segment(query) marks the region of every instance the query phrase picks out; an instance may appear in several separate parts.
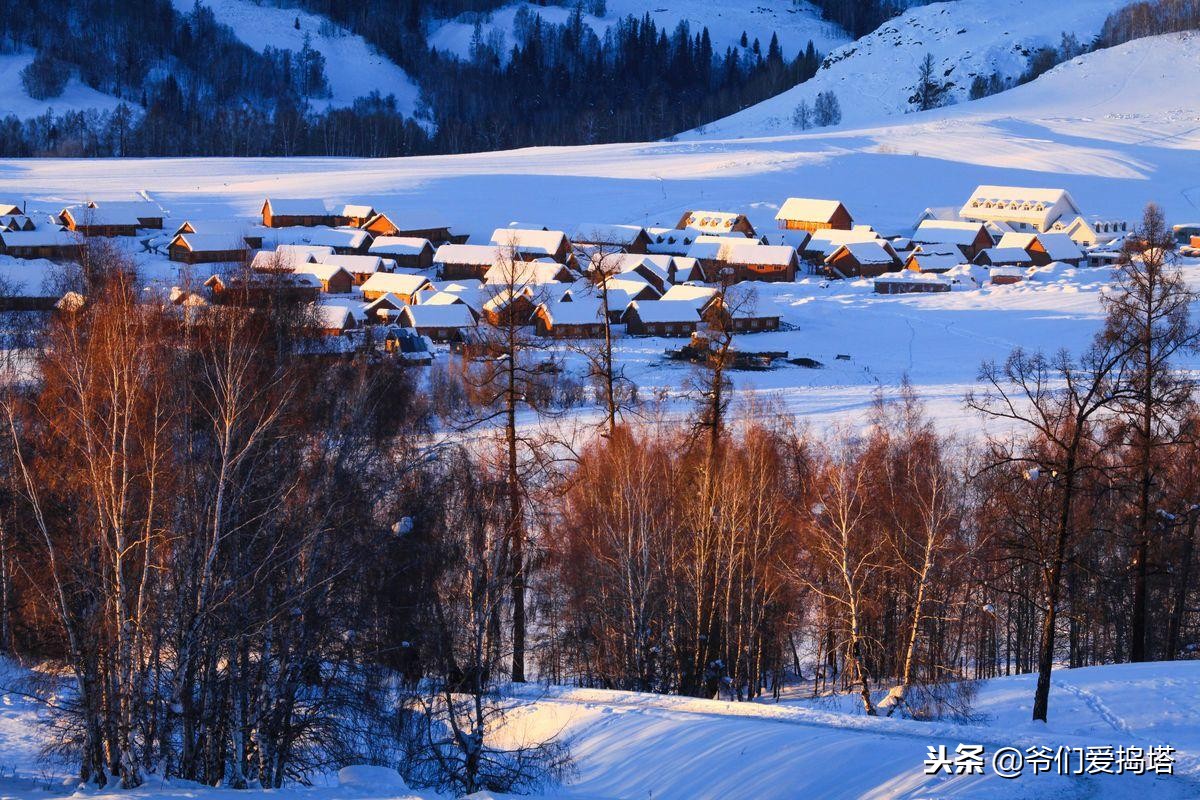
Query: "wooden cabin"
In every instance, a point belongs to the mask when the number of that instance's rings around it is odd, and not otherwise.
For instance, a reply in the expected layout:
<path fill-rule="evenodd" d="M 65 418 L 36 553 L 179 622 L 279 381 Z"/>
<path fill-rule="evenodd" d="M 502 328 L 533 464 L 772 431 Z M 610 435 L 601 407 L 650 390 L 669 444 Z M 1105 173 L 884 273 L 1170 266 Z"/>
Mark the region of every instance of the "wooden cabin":
<path fill-rule="evenodd" d="M 640 336 L 689 336 L 697 330 L 701 321 L 694 304 L 681 301 L 653 300 L 655 301 L 635 301 L 630 304 L 623 318 L 628 334 Z"/>
<path fill-rule="evenodd" d="M 399 324 L 411 328 L 437 342 L 454 342 L 462 340 L 466 331 L 475 330 L 476 322 L 469 308 L 464 304 L 446 304 L 444 305 L 409 305 L 404 307 L 399 314 Z"/>
<path fill-rule="evenodd" d="M 526 287 L 521 290 L 513 291 L 502 289 L 492 294 L 483 302 L 482 317 L 493 327 L 506 327 L 510 325 L 525 325 L 529 323 L 535 311 L 535 305 L 532 288 Z"/>
<path fill-rule="evenodd" d="M 29 231 L 0 231 L 0 253 L 14 258 L 29 259 L 47 259 L 57 261 L 77 261 L 81 258 L 83 246 L 78 236 L 73 233 L 57 229 L 41 229 Z"/>
<path fill-rule="evenodd" d="M 707 234 L 724 235 L 741 234 L 748 237 L 756 237 L 757 235 L 753 225 L 744 214 L 733 212 L 709 211 L 696 210 L 698 211 L 685 211 L 676 225 L 676 229 L 688 229 Z"/>
<path fill-rule="evenodd" d="M 375 209 L 369 205 L 357 204 L 344 204 L 336 209 L 336 216 L 346 221 L 340 224 L 352 226 L 357 228 L 361 228 L 376 215 Z"/>
<path fill-rule="evenodd" d="M 286 199 L 274 199 L 268 198 L 264 201 L 261 211 L 263 225 L 270 228 L 295 227 L 311 227 L 322 226 L 335 227 L 349 223 L 348 218 L 328 211 L 323 200 L 313 198 L 303 199 L 290 198 Z"/>
<path fill-rule="evenodd" d="M 175 236 L 168 246 L 169 260 L 188 264 L 205 263 L 241 263 L 250 259 L 250 250 L 242 240 L 222 234 L 190 234 L 182 233 Z"/>
<path fill-rule="evenodd" d="M 400 299 L 403 303 L 410 304 L 416 302 L 417 295 L 424 289 L 431 286 L 430 282 L 424 276 L 405 273 L 380 273 L 372 274 L 362 285 L 363 300 L 372 301 L 390 294 Z"/>
<path fill-rule="evenodd" d="M 353 312 L 347 306 L 318 304 L 315 308 L 316 325 L 320 334 L 327 336 L 343 336 L 350 331 L 358 328 L 358 323 Z"/>
<path fill-rule="evenodd" d="M 984 250 L 977 256 L 973 263 L 979 266 L 990 267 L 1014 267 L 1029 268 L 1035 265 L 1033 258 L 1023 247 L 997 247 Z"/>
<path fill-rule="evenodd" d="M 293 274 L 297 276 L 306 275 L 312 276 L 319 282 L 322 292 L 333 294 L 346 294 L 351 292 L 355 284 L 353 276 L 348 270 L 340 266 L 311 262 L 297 267 Z"/>
<path fill-rule="evenodd" d="M 589 296 L 580 298 L 539 304 L 535 310 L 534 321 L 538 335 L 551 338 L 598 338 L 603 336 L 605 327 L 602 303 L 599 298 Z"/>
<path fill-rule="evenodd" d="M 969 263 L 961 249 L 953 245 L 922 245 L 910 252 L 905 259 L 904 265 L 907 270 L 922 273 L 943 273 L 961 264 Z"/>
<path fill-rule="evenodd" d="M 9 216 L 0 216 L 0 230 L 7 230 L 15 232 L 31 231 L 36 229 L 36 225 L 32 219 L 23 215 L 13 215 Z"/>
<path fill-rule="evenodd" d="M 1021 282 L 1025 277 L 1025 270 L 1019 267 L 1005 266 L 990 268 L 989 275 L 991 283 L 998 286 L 1003 285 L 1009 285 Z"/>
<path fill-rule="evenodd" d="M 1021 248 L 1028 253 L 1034 265 L 1043 266 L 1056 261 L 1078 267 L 1085 261 L 1086 256 L 1082 249 L 1065 233 L 1058 232 L 1042 233 L 1013 233 L 1005 233 L 996 245 L 997 248 Z"/>
<path fill-rule="evenodd" d="M 897 254 L 888 242 L 878 239 L 865 242 L 852 242 L 838 246 L 825 260 L 824 265 L 826 273 L 833 277 L 847 278 L 874 277 L 902 269 L 903 265 Z"/>
<path fill-rule="evenodd" d="M 306 274 L 266 273 L 246 272 L 226 276 L 212 275 L 203 285 L 208 289 L 212 302 L 217 305 L 265 307 L 275 304 L 299 304 L 316 303 L 322 290 L 321 284 L 316 277 Z"/>
<path fill-rule="evenodd" d="M 824 229 L 849 230 L 853 227 L 853 218 L 841 201 L 791 197 L 786 200 L 775 217 L 780 229 L 812 232 Z"/>
<path fill-rule="evenodd" d="M 530 261 L 548 258 L 563 265 L 567 262 L 572 250 L 571 242 L 563 231 L 545 230 L 525 228 L 498 228 L 492 233 L 491 244 L 499 248 L 505 254 L 511 253 L 521 260 Z"/>
<path fill-rule="evenodd" d="M 136 236 L 140 228 L 144 227 L 140 219 L 132 214 L 119 208 L 115 209 L 85 206 L 64 208 L 58 217 L 67 229 L 78 233 L 86 237 L 105 237 Z"/>
<path fill-rule="evenodd" d="M 721 245 L 714 258 L 698 260 L 705 275 L 712 281 L 725 282 L 760 281 L 773 282 L 794 282 L 798 265 L 797 251 L 793 247 L 761 245 L 754 242 L 748 242 L 743 244 Z"/>
<path fill-rule="evenodd" d="M 719 296 L 715 296 L 713 302 L 706 304 L 700 312 L 701 318 L 710 324 L 723 329 L 730 329 L 738 333 L 750 333 L 776 331 L 780 326 L 780 318 L 778 314 L 760 313 L 753 304 L 745 304 L 734 306 L 727 302 L 722 302 Z"/>
<path fill-rule="evenodd" d="M 394 261 L 397 267 L 412 269 L 427 269 L 434 264 L 435 249 L 430 240 L 418 237 L 396 236 L 376 236 L 368 249 L 368 254 L 375 255 Z"/>
<path fill-rule="evenodd" d="M 911 241 L 920 246 L 934 245 L 953 246 L 960 248 L 968 261 L 973 259 L 983 250 L 993 246 L 993 240 L 985 225 L 981 223 L 951 220 L 923 220 L 914 231 Z"/>
<path fill-rule="evenodd" d="M 359 286 L 365 283 L 371 276 L 384 271 L 384 260 L 378 256 L 357 254 L 353 255 L 333 254 L 315 256 L 313 260 L 316 263 L 344 268 L 351 275 L 354 285 Z"/>
<path fill-rule="evenodd" d="M 482 280 L 490 268 L 501 259 L 500 248 L 489 245 L 444 244 L 437 248 L 432 264 L 441 280 L 464 280 L 475 279 Z"/>

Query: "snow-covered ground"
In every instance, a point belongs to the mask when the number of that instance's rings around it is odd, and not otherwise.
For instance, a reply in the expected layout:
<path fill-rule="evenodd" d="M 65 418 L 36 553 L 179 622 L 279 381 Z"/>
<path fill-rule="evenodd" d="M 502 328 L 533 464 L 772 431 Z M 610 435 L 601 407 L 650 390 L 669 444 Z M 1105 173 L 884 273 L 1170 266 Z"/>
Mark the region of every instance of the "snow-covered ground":
<path fill-rule="evenodd" d="M 722 53 L 729 47 L 738 47 L 743 31 L 751 44 L 757 37 L 764 55 L 773 33 L 777 35 L 785 56 L 789 59 L 805 49 L 810 39 L 818 51 L 825 53 L 849 41 L 848 35 L 837 26 L 822 19 L 816 9 L 806 2 L 797 3 L 792 0 L 757 0 L 753 2 L 722 3 L 715 0 L 660 0 L 650 3 L 643 0 L 607 0 L 605 16 L 601 17 L 585 13 L 584 20 L 600 35 L 617 21 L 631 15 L 640 18 L 648 12 L 659 27 L 670 35 L 681 21 L 688 22 L 693 37 L 707 26 L 715 51 Z M 519 9 L 526 8 L 542 17 L 545 22 L 562 25 L 573 13 L 574 4 L 542 6 L 526 2 L 509 4 L 483 16 L 467 14 L 439 25 L 430 35 L 430 46 L 465 57 L 469 55 L 476 19 L 480 20 L 484 37 L 494 30 L 504 34 L 505 46 L 500 49 L 503 55 L 514 45 L 513 23 Z"/>
<path fill-rule="evenodd" d="M 1200 709 L 1194 700 L 1200 690 L 1200 661 L 1120 665 L 1056 671 L 1051 689 L 1048 725 L 1029 721 L 1035 676 L 1023 675 L 980 682 L 972 709 L 978 719 L 969 724 L 866 718 L 850 696 L 809 699 L 807 687 L 796 687 L 779 702 L 741 703 L 560 687 L 526 686 L 513 693 L 514 710 L 501 734 L 505 742 L 534 742 L 557 736 L 570 742 L 576 773 L 566 785 L 549 791 L 551 797 L 680 800 L 713 797 L 765 800 L 805 797 L 838 798 L 1184 798 L 1200 796 Z M 33 702 L 8 690 L 19 671 L 7 666 L 0 671 L 0 796 L 22 800 L 71 794 L 75 787 L 64 766 L 39 760 L 41 709 Z M 1054 768 L 1037 775 L 1028 763 L 1019 779 L 1001 779 L 991 767 L 991 755 L 1002 747 L 1030 748 L 1175 747 L 1174 775 L 1057 775 Z M 369 770 L 319 778 L 313 788 L 291 787 L 268 793 L 275 800 L 333 800 L 346 797 L 407 798 L 415 794 Z M 95 800 L 150 797 L 201 800 L 250 800 L 268 795 L 212 789 L 191 784 L 156 782 L 134 793 L 88 793 Z M 984 745 L 984 775 L 924 775 L 929 746 L 945 745 L 951 755 L 959 744 Z"/>
<path fill-rule="evenodd" d="M 21 81 L 21 71 L 34 60 L 33 52 L 11 54 L 0 54 L 0 117 L 14 115 L 22 119 L 37 117 L 49 111 L 59 114 L 74 111 L 85 111 L 91 109 L 99 111 L 111 111 L 123 102 L 132 107 L 137 104 L 105 94 L 85 85 L 76 77 L 70 77 L 60 96 L 46 100 L 35 100 L 26 93 Z"/>
<path fill-rule="evenodd" d="M 268 46 L 298 52 L 303 48 L 305 36 L 309 37 L 311 47 L 321 52 L 325 59 L 325 70 L 332 97 L 312 100 L 315 109 L 349 106 L 356 99 L 377 90 L 381 96 L 395 95 L 400 113 L 413 115 L 419 96 L 419 89 L 405 71 L 377 51 L 360 36 L 354 35 L 323 17 L 271 0 L 201 0 L 201 4 L 210 8 L 219 22 L 229 26 L 244 43 L 259 52 Z M 171 0 L 180 13 L 190 13 L 195 0 Z"/>
<path fill-rule="evenodd" d="M 933 56 L 936 79 L 955 84 L 948 95 L 953 101 L 966 102 L 973 77 L 998 72 L 1003 78 L 1014 79 L 1027 69 L 1031 54 L 1041 46 L 1058 46 L 1063 32 L 1074 33 L 1081 43 L 1088 43 L 1098 32 L 1108 14 L 1126 5 L 1126 0 L 1072 0 L 1068 2 L 1045 2 L 1041 0 L 957 0 L 913 8 L 875 31 L 828 54 L 825 65 L 810 81 L 685 137 L 723 138 L 794 132 L 793 112 L 801 100 L 812 106 L 819 92 L 833 91 L 839 100 L 844 126 L 859 125 L 912 111 L 910 100 L 918 81 L 918 70 L 927 53 Z M 1113 86 L 1102 82 L 1077 85 L 1073 93 L 1083 98 L 1104 98 Z M 1075 98 L 1064 95 L 1058 99 L 1069 105 Z"/>

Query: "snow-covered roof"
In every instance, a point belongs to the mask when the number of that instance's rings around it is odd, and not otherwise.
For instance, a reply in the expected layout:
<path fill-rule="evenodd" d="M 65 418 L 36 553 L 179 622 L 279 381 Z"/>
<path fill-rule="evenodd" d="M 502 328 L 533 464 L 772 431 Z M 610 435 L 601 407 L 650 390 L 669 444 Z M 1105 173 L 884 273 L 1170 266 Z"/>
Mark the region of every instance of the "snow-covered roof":
<path fill-rule="evenodd" d="M 681 284 L 670 287 L 661 297 L 662 301 L 675 302 L 683 302 L 692 304 L 696 308 L 701 308 L 717 295 L 717 290 L 712 287 Z"/>
<path fill-rule="evenodd" d="M 600 299 L 595 297 L 581 297 L 566 301 L 555 301 L 543 303 L 539 306 L 539 311 L 547 317 L 551 325 L 572 325 L 593 324 L 603 322 L 604 316 Z"/>
<path fill-rule="evenodd" d="M 452 264 L 491 265 L 497 262 L 501 255 L 499 247 L 489 245 L 449 244 L 439 246 L 434 256 L 434 264 Z"/>
<path fill-rule="evenodd" d="M 385 293 L 375 299 L 363 305 L 363 311 L 368 314 L 373 314 L 380 309 L 389 309 L 400 310 L 407 304 L 402 299 L 391 293 Z"/>
<path fill-rule="evenodd" d="M 698 321 L 698 312 L 695 303 L 683 301 L 673 301 L 656 300 L 652 301 L 633 301 L 628 308 L 632 312 L 635 308 L 641 322 L 652 323 L 693 322 Z"/>
<path fill-rule="evenodd" d="M 1044 225 L 1065 213 L 1080 213 L 1080 209 L 1065 189 L 984 185 L 977 187 L 960 211 L 960 217 L 967 219 L 995 218 L 1004 219 L 1013 219 Z"/>
<path fill-rule="evenodd" d="M 941 275 L 924 272 L 919 272 L 912 270 L 901 270 L 897 272 L 891 272 L 875 278 L 875 283 L 920 283 L 949 284 L 949 281 Z"/>
<path fill-rule="evenodd" d="M 728 244 L 721 245 L 717 255 L 718 260 L 731 264 L 765 264 L 786 266 L 796 258 L 796 251 L 793 247 L 778 245 L 763 245 L 756 243 L 743 243 L 734 245 Z"/>
<path fill-rule="evenodd" d="M 381 292 L 405 295 L 412 295 L 430 282 L 425 277 L 420 275 L 377 272 L 368 277 L 361 287 L 363 292 Z"/>
<path fill-rule="evenodd" d="M 329 214 L 324 200 L 316 198 L 267 198 L 265 203 L 270 205 L 272 215 L 281 216 L 325 216 Z"/>
<path fill-rule="evenodd" d="M 929 251 L 921 250 L 915 251 L 909 255 L 907 263 L 915 261 L 922 271 L 945 271 L 966 262 L 962 252 L 956 249 L 952 252 Z"/>
<path fill-rule="evenodd" d="M 316 305 L 314 310 L 319 324 L 322 329 L 344 329 L 354 326 L 355 316 L 347 306 L 338 304 L 329 304 L 321 303 Z"/>
<path fill-rule="evenodd" d="M 985 256 L 990 263 L 1001 263 L 1005 262 L 1024 263 L 1032 263 L 1032 259 L 1028 252 L 1024 249 L 1019 247 L 998 247 L 987 249 L 981 252 L 976 260 L 982 260 Z"/>
<path fill-rule="evenodd" d="M 305 244 L 338 248 L 360 249 L 370 238 L 370 233 L 356 228 L 344 227 L 332 228 L 319 226 L 308 228 L 298 228 L 301 232 L 300 241 Z"/>
<path fill-rule="evenodd" d="M 438 290 L 451 293 L 458 293 L 474 291 L 478 291 L 482 286 L 482 281 L 478 279 L 461 279 L 459 280 L 435 282 L 431 284 Z"/>
<path fill-rule="evenodd" d="M 64 217 L 69 214 L 77 226 L 131 226 L 138 227 L 142 224 L 138 216 L 132 209 L 119 205 L 97 207 L 77 206 L 65 208 L 62 213 Z M 157 216 L 162 216 L 160 211 Z"/>
<path fill-rule="evenodd" d="M 870 229 L 857 227 L 851 230 L 843 230 L 823 229 L 813 234 L 805 248 L 805 252 L 814 252 L 826 255 L 830 254 L 843 244 L 851 243 L 876 241 L 880 240 L 879 234 Z"/>
<path fill-rule="evenodd" d="M 1070 238 L 1069 234 L 1058 232 L 1050 232 L 1037 235 L 1049 257 L 1054 261 L 1068 261 L 1084 259 L 1085 254 L 1076 242 Z"/>
<path fill-rule="evenodd" d="M 61 289 L 56 287 L 56 265 L 51 261 L 40 259 L 11 259 L 0 256 L 0 285 L 14 296 L 25 297 L 54 297 L 60 293 Z"/>
<path fill-rule="evenodd" d="M 566 239 L 565 233 L 561 231 L 552 231 L 523 228 L 498 228 L 493 232 L 491 243 L 502 248 L 512 247 L 521 252 L 548 255 L 554 255 L 564 246 Z"/>
<path fill-rule="evenodd" d="M 830 222 L 841 204 L 838 200 L 831 200 L 789 197 L 780 208 L 775 217 L 776 220 L 794 220 L 810 222 Z"/>
<path fill-rule="evenodd" d="M 376 255 L 342 255 L 334 253 L 320 255 L 315 258 L 319 263 L 339 266 L 354 274 L 371 274 L 381 271 L 383 264 L 383 259 Z"/>
<path fill-rule="evenodd" d="M 540 284 L 557 282 L 565 267 L 553 261 L 535 261 L 529 262 L 505 260 L 489 267 L 484 276 L 484 283 L 495 285 L 507 284 L 511 283 L 515 285 Z"/>
<path fill-rule="evenodd" d="M 381 236 L 374 239 L 367 252 L 385 255 L 418 255 L 425 249 L 431 247 L 431 243 L 427 239 L 416 237 Z"/>
<path fill-rule="evenodd" d="M 60 246 L 79 244 L 80 240 L 75 233 L 54 228 L 42 228 L 29 231 L 0 231 L 0 239 L 7 247 L 27 247 Z"/>
<path fill-rule="evenodd" d="M 588 223 L 582 223 L 575 226 L 570 237 L 571 241 L 577 243 L 594 243 L 627 246 L 633 244 L 644 230 L 641 226 L 624 224 Z"/>
<path fill-rule="evenodd" d="M 349 272 L 340 266 L 323 264 L 314 262 L 310 262 L 297 266 L 294 270 L 294 275 L 312 275 L 320 281 L 325 282 L 329 281 L 339 273 L 346 273 L 349 277 Z"/>
<path fill-rule="evenodd" d="M 455 328 L 474 327 L 475 319 L 467 305 L 459 303 L 456 304 L 432 305 L 426 304 L 406 306 L 402 313 L 402 318 L 410 322 L 412 327 L 421 328 Z"/>
<path fill-rule="evenodd" d="M 0 203 L 0 216 L 6 216 L 21 215 L 24 213 L 21 208 L 21 207 L 15 204 L 7 203 Z"/>
<path fill-rule="evenodd" d="M 918 226 L 911 240 L 918 243 L 943 243 L 967 246 L 973 243 L 983 228 L 982 223 L 962 221 L 934 220 L 924 220 Z"/>
<path fill-rule="evenodd" d="M 660 291 L 636 273 L 623 273 L 618 276 L 610 277 L 606 282 L 609 291 L 619 290 L 628 292 L 632 298 L 649 289 L 657 297 L 661 295 Z"/>
<path fill-rule="evenodd" d="M 375 210 L 372 206 L 360 204 L 346 204 L 337 208 L 335 215 L 345 217 L 367 219 L 374 216 Z"/>

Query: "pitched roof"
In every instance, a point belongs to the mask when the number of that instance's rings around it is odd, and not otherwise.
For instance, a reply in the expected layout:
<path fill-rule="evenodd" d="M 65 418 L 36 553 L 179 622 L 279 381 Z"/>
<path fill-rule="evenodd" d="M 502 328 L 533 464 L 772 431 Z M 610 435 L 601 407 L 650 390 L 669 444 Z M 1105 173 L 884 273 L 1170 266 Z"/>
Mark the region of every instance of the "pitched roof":
<path fill-rule="evenodd" d="M 879 241 L 880 239 L 878 233 L 871 229 L 857 227 L 850 230 L 823 229 L 814 233 L 805 247 L 805 252 L 815 252 L 824 255 L 829 255 L 842 245 L 849 243 Z"/>
<path fill-rule="evenodd" d="M 349 277 L 349 272 L 340 266 L 309 262 L 296 267 L 293 274 L 298 275 L 312 275 L 320 281 L 325 282 L 329 281 L 339 273 L 346 273 Z"/>
<path fill-rule="evenodd" d="M 985 256 L 990 263 L 1001 263 L 1005 262 L 1024 263 L 1032 263 L 1032 259 L 1028 252 L 1024 249 L 1019 247 L 998 247 L 982 250 L 976 260 L 981 261 Z"/>
<path fill-rule="evenodd" d="M 698 309 L 708 304 L 717 294 L 717 290 L 712 287 L 681 284 L 670 287 L 661 297 L 662 301 L 683 302 L 689 303 Z"/>
<path fill-rule="evenodd" d="M 792 247 L 781 245 L 763 245 L 754 243 L 731 244 L 722 245 L 717 255 L 718 260 L 731 264 L 759 264 L 786 265 L 791 263 L 796 257 L 796 250 Z"/>
<path fill-rule="evenodd" d="M 839 201 L 831 200 L 789 197 L 780 208 L 775 217 L 776 220 L 795 220 L 809 222 L 831 222 L 838 208 L 842 205 Z"/>
<path fill-rule="evenodd" d="M 562 264 L 551 261 L 534 261 L 530 262 L 505 260 L 489 267 L 484 276 L 484 283 L 498 285 L 511 283 L 518 286 L 559 282 L 565 268 Z"/>
<path fill-rule="evenodd" d="M 1039 239 L 1045 248 L 1048 255 L 1053 261 L 1069 261 L 1083 259 L 1085 254 L 1076 242 L 1066 233 L 1057 232 L 1038 234 Z"/>
<path fill-rule="evenodd" d="M 70 231 L 61 230 L 57 228 L 42 228 L 28 231 L 0 231 L 0 239 L 7 247 L 33 247 L 78 245 L 80 241 L 78 235 Z"/>
<path fill-rule="evenodd" d="M 1080 209 L 1065 189 L 984 185 L 979 185 L 958 213 L 966 219 L 994 216 L 1007 219 L 1017 219 L 1045 224 L 1054 208 L 1060 204 L 1065 204 L 1068 209 L 1078 213 Z"/>
<path fill-rule="evenodd" d="M 360 204 L 346 204 L 336 208 L 336 216 L 367 219 L 374 216 L 375 210 L 372 206 Z"/>
<path fill-rule="evenodd" d="M 63 209 L 64 219 L 68 214 L 77 226 L 129 226 L 140 227 L 142 223 L 137 215 L 130 209 L 120 206 L 107 206 L 96 208 L 84 206 L 75 206 Z"/>
<path fill-rule="evenodd" d="M 322 329 L 343 329 L 354 326 L 355 316 L 346 305 L 322 304 L 315 304 L 314 312 Z"/>

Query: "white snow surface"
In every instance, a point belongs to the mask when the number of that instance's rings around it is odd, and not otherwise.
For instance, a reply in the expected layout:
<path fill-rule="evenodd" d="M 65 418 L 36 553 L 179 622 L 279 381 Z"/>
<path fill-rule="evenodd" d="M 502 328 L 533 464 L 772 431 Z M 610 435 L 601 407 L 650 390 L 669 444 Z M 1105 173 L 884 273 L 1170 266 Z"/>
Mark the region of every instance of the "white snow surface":
<path fill-rule="evenodd" d="M 1200 217 L 1200 103 L 1179 89 L 1200 84 L 1200 34 L 1143 39 L 1079 58 L 1026 85 L 988 99 L 871 125 L 814 133 L 739 139 L 536 148 L 503 152 L 391 159 L 0 160 L 0 198 L 27 199 L 32 212 L 54 211 L 86 197 L 102 199 L 147 189 L 174 219 L 253 218 L 265 197 L 322 197 L 331 202 L 366 202 L 395 219 L 437 217 L 480 244 L 513 219 L 555 224 L 576 221 L 673 225 L 687 208 L 742 210 L 761 231 L 772 231 L 778 206 L 793 195 L 840 199 L 860 221 L 886 234 L 907 234 L 926 207 L 958 208 L 980 183 L 1068 189 L 1087 214 L 1136 221 L 1147 201 L 1162 203 L 1172 223 Z M 784 350 L 824 362 L 824 369 L 789 367 L 735 376 L 744 398 L 770 401 L 817 423 L 854 423 L 869 411 L 874 392 L 910 378 L 944 429 L 978 429 L 981 421 L 963 408 L 962 395 L 974 386 L 980 361 L 1003 358 L 1015 347 L 1081 350 L 1099 328 L 1110 270 L 1060 267 L 1011 286 L 960 284 L 949 294 L 874 295 L 871 281 L 822 281 L 817 278 L 753 286 L 761 310 L 776 309 L 786 329 L 738 337 L 737 346 L 752 351 Z M 622 337 L 617 348 L 630 376 L 650 397 L 657 388 L 677 398 L 691 367 L 663 359 L 663 350 L 682 340 Z M 175 281 L 177 266 L 161 256 L 139 255 L 145 274 Z M 1183 265 L 1188 281 L 1200 288 L 1200 265 L 1194 260 Z M 1200 369 L 1193 357 L 1180 366 Z"/>
<path fill-rule="evenodd" d="M 59 114 L 75 111 L 84 111 L 92 109 L 99 111 L 111 111 L 124 102 L 132 109 L 138 109 L 137 104 L 98 91 L 84 84 L 74 74 L 68 81 L 61 95 L 47 100 L 36 100 L 27 94 L 21 82 L 21 71 L 35 59 L 32 52 L 0 54 L 0 117 L 12 115 L 22 119 L 37 117 L 49 111 Z"/>
<path fill-rule="evenodd" d="M 509 689 L 513 710 L 496 741 L 507 744 L 530 743 L 557 737 L 570 743 L 576 773 L 566 783 L 540 796 L 557 798 L 691 800 L 715 796 L 739 800 L 783 800 L 799 797 L 842 798 L 1054 798 L 1188 798 L 1200 795 L 1200 661 L 1116 665 L 1054 671 L 1047 724 L 1029 719 L 1036 675 L 1005 677 L 980 682 L 972 708 L 977 719 L 968 724 L 865 717 L 852 695 L 811 698 L 807 685 L 794 687 L 781 700 L 739 703 L 614 691 L 530 685 Z M 0 795 L 13 800 L 34 800 L 71 795 L 75 788 L 66 765 L 42 762 L 37 755 L 45 732 L 36 722 L 44 713 L 35 702 L 9 691 L 23 671 L 0 661 Z M 1071 777 L 1027 771 L 1017 780 L 1000 780 L 990 768 L 990 754 L 1000 747 L 1162 746 L 1176 747 L 1174 776 L 1132 775 Z M 86 792 L 94 800 L 184 799 L 195 800 L 337 800 L 341 798 L 434 798 L 433 793 L 408 791 L 395 773 L 378 767 L 351 767 L 339 775 L 317 776 L 313 787 L 290 786 L 269 792 L 227 790 L 152 778 L 147 786 L 131 792 Z M 984 775 L 923 775 L 929 746 L 946 745 L 951 753 L 959 743 L 984 745 L 988 765 Z"/>
<path fill-rule="evenodd" d="M 1041 0 L 954 0 L 910 9 L 873 32 L 828 54 L 819 73 L 803 84 L 680 138 L 723 138 L 794 132 L 793 111 L 802 100 L 812 107 L 819 92 L 833 91 L 839 99 L 843 126 L 860 125 L 911 112 L 915 107 L 909 102 L 917 86 L 919 68 L 927 53 L 933 56 L 935 78 L 954 83 L 948 99 L 965 103 L 973 77 L 998 72 L 1003 78 L 1014 79 L 1027 69 L 1031 55 L 1039 46 L 1058 46 L 1063 32 L 1074 33 L 1082 44 L 1095 37 L 1108 14 L 1128 4 L 1126 0 L 1075 0 L 1052 2 Z M 1058 98 L 1066 105 L 1078 100 L 1101 101 L 1124 83 L 1118 76 L 1116 82 L 1085 82 L 1074 87 L 1071 95 Z"/>
<path fill-rule="evenodd" d="M 355 99 L 377 90 L 381 96 L 395 95 L 399 112 L 413 116 L 419 97 L 419 89 L 407 73 L 362 38 L 338 26 L 327 18 L 278 2 L 250 0 L 200 0 L 201 4 L 210 8 L 219 22 L 230 27 L 241 41 L 260 52 L 267 46 L 299 52 L 303 47 L 305 34 L 310 37 L 311 46 L 325 57 L 325 70 L 332 96 L 309 101 L 316 110 L 351 105 Z M 176 9 L 185 14 L 191 11 L 195 0 L 171 0 Z M 399 24 L 395 19 L 383 24 Z M 299 29 L 294 25 L 299 19 Z"/>
<path fill-rule="evenodd" d="M 643 0 L 607 0 L 606 14 L 601 18 L 585 12 L 584 21 L 600 36 L 617 21 L 631 15 L 640 18 L 649 12 L 657 26 L 670 36 L 680 21 L 687 21 L 693 38 L 707 25 L 715 52 L 723 54 L 728 47 L 738 48 L 743 31 L 751 44 L 758 38 L 762 54 L 766 54 L 772 33 L 777 34 L 783 54 L 790 59 L 803 50 L 811 39 L 820 53 L 827 53 L 849 41 L 849 36 L 837 25 L 821 19 L 819 12 L 808 3 L 789 0 L 756 0 L 752 2 L 720 2 L 716 0 L 658 0 L 649 4 Z M 524 7 L 541 16 L 545 23 L 562 24 L 573 14 L 574 4 L 541 6 L 530 3 L 512 3 L 484 15 L 466 14 L 441 24 L 432 31 L 429 41 L 431 46 L 464 57 L 468 57 L 476 19 L 480 21 L 485 40 L 492 30 L 505 34 L 501 56 L 506 57 L 514 44 L 513 23 L 518 10 Z"/>

